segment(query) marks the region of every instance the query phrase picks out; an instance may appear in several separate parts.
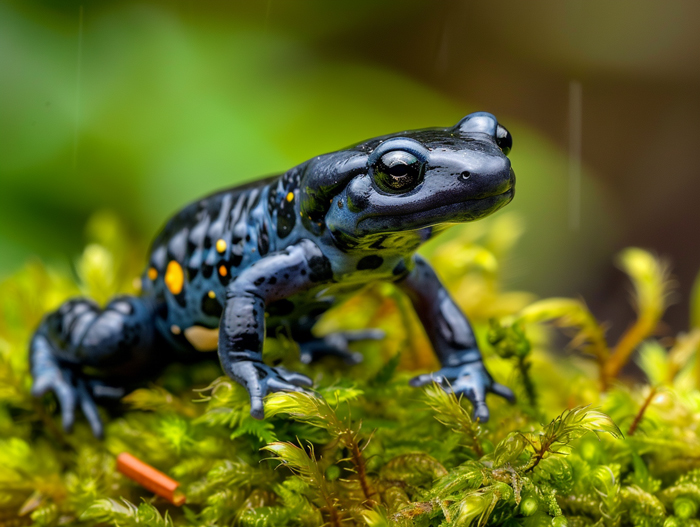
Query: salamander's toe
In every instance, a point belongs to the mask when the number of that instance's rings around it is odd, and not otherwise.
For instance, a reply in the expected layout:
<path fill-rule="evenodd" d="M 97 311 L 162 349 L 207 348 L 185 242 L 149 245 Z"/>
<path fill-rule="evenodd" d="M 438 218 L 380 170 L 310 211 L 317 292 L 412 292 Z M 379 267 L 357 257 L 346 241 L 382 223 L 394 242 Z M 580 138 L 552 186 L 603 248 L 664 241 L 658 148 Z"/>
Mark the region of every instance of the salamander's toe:
<path fill-rule="evenodd" d="M 489 419 L 490 415 L 488 408 L 485 403 L 481 402 L 476 404 L 474 410 L 474 414 L 473 416 L 474 420 L 478 420 L 482 423 L 486 423 Z"/>
<path fill-rule="evenodd" d="M 513 403 L 515 402 L 515 396 L 512 390 L 511 390 L 505 386 L 500 384 L 496 382 L 493 382 L 490 388 L 490 391 L 495 394 L 506 399 L 508 402 Z"/>
<path fill-rule="evenodd" d="M 365 341 L 382 340 L 385 336 L 385 332 L 378 329 L 368 329 L 366 330 L 356 330 L 340 331 L 304 342 L 300 343 L 301 357 L 301 361 L 306 364 L 319 360 L 326 357 L 334 357 L 342 360 L 345 364 L 354 365 L 361 363 L 365 357 L 360 353 L 350 349 L 350 344 L 356 342 Z"/>
<path fill-rule="evenodd" d="M 260 420 L 264 419 L 265 415 L 263 403 L 262 398 L 258 396 L 251 396 L 250 403 L 251 401 L 251 407 L 250 414 L 254 419 Z"/>

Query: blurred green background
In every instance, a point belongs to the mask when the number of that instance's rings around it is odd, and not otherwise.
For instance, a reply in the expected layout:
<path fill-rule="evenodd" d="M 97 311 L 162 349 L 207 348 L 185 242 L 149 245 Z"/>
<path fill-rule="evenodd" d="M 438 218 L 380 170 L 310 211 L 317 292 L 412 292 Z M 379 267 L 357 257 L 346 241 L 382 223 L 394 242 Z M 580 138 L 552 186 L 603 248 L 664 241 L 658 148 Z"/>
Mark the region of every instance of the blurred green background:
<path fill-rule="evenodd" d="M 540 295 L 584 295 L 600 319 L 628 321 L 625 282 L 610 262 L 616 250 L 633 243 L 671 256 L 683 291 L 687 291 L 700 264 L 700 247 L 694 239 L 700 211 L 695 203 L 700 186 L 694 154 L 699 140 L 700 4 L 693 1 L 505 1 L 497 2 L 392 0 L 384 1 L 261 0 L 255 1 L 82 2 L 24 0 L 0 3 L 0 275 L 6 275 L 33 257 L 67 265 L 80 253 L 86 220 L 95 210 L 112 210 L 125 220 L 137 238 L 149 241 L 168 217 L 186 203 L 216 189 L 284 170 L 313 156 L 381 134 L 412 128 L 452 125 L 471 111 L 490 110 L 514 133 L 512 160 L 518 179 L 516 199 L 506 210 L 516 211 L 527 231 L 509 268 L 510 288 L 529 289 Z M 582 151 L 584 166 L 580 192 L 570 193 L 569 96 L 572 81 L 582 86 Z M 671 326 L 686 328 L 687 307 L 682 301 L 668 313 Z M 581 207 L 578 226 L 570 224 L 571 208 Z"/>

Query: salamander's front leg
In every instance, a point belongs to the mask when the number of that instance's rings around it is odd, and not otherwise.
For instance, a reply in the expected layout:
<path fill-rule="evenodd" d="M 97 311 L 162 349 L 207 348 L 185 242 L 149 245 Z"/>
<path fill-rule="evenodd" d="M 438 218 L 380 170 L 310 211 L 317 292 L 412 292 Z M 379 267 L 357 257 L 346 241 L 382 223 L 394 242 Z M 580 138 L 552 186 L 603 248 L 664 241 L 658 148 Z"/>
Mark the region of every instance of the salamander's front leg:
<path fill-rule="evenodd" d="M 219 345 L 219 356 L 223 369 L 228 375 L 246 388 L 250 396 L 252 416 L 259 419 L 264 417 L 263 398 L 267 393 L 284 390 L 301 391 L 303 386 L 309 386 L 313 383 L 308 377 L 277 367 L 266 366 L 262 361 L 262 349 L 265 333 L 265 309 L 268 304 L 307 290 L 315 285 L 332 280 L 330 263 L 315 244 L 308 240 L 303 240 L 283 251 L 271 254 L 252 265 L 237 277 L 227 288 L 227 298 L 220 324 Z"/>
<path fill-rule="evenodd" d="M 446 390 L 450 389 L 458 394 L 464 394 L 473 403 L 474 417 L 485 423 L 489 417 L 489 411 L 485 401 L 485 394 L 490 391 L 513 402 L 514 396 L 510 389 L 495 382 L 485 368 L 472 330 L 467 319 L 455 303 L 430 266 L 422 257 L 416 255 L 414 268 L 399 284 L 410 298 L 443 367 L 438 372 L 420 375 L 411 380 L 411 386 L 421 386 L 434 381 Z"/>

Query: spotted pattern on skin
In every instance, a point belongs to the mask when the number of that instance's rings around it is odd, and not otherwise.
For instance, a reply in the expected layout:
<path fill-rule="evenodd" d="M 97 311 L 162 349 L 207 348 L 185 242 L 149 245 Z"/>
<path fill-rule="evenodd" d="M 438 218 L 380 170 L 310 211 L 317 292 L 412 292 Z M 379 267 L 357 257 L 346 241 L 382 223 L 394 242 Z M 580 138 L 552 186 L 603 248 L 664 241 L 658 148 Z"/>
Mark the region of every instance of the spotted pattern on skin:
<path fill-rule="evenodd" d="M 326 256 L 322 255 L 320 256 L 314 256 L 309 259 L 309 264 L 310 272 L 309 279 L 313 282 L 322 282 L 330 280 L 333 278 L 333 273 L 330 261 Z M 306 272 L 302 272 L 303 275 Z"/>
<path fill-rule="evenodd" d="M 266 222 L 263 221 L 258 234 L 258 249 L 260 256 L 266 255 L 269 251 L 270 244 L 269 235 L 267 227 Z"/>
<path fill-rule="evenodd" d="M 176 260 L 171 260 L 168 264 L 164 279 L 166 286 L 173 295 L 179 295 L 182 291 L 184 284 L 184 274 L 181 266 Z"/>
<path fill-rule="evenodd" d="M 276 228 L 278 239 L 284 239 L 289 235 L 296 225 L 295 196 L 294 191 L 298 188 L 300 180 L 300 169 L 295 169 L 285 174 L 280 183 L 280 193 L 287 192 L 282 195 L 276 207 Z"/>
<path fill-rule="evenodd" d="M 210 317 L 220 317 L 223 309 L 220 303 L 217 301 L 215 296 L 211 296 L 208 294 L 203 296 L 201 303 L 200 308 L 203 314 Z"/>
<path fill-rule="evenodd" d="M 268 214 L 272 219 L 276 210 L 277 202 L 277 184 L 272 184 L 274 185 L 270 185 L 268 193 L 268 205 L 267 203 Z"/>
<path fill-rule="evenodd" d="M 140 278 L 144 291 L 144 299 L 117 300 L 105 309 L 104 323 L 91 324 L 101 309 L 83 304 L 55 319 L 65 326 L 67 353 L 73 353 L 73 343 L 80 341 L 77 357 L 102 358 L 112 343 L 119 348 L 115 360 L 127 357 L 140 361 L 164 358 L 161 344 L 171 344 L 176 351 L 213 350 L 217 348 L 216 324 L 221 323 L 220 362 L 229 376 L 249 388 L 256 379 L 263 393 L 251 393 L 251 414 L 263 418 L 262 398 L 269 388 L 279 389 L 289 385 L 282 370 L 276 371 L 262 364 L 262 351 L 266 313 L 287 314 L 269 321 L 273 328 L 283 323 L 300 336 L 311 331 L 315 317 L 335 301 L 372 279 L 393 280 L 408 292 L 445 370 L 438 373 L 447 377 L 457 364 L 471 367 L 480 357 L 470 326 L 428 266 L 414 260 L 414 249 L 433 235 L 432 228 L 402 230 L 413 224 L 435 219 L 432 210 L 443 205 L 442 194 L 433 195 L 432 190 L 463 192 L 469 197 L 480 195 L 492 182 L 495 189 L 506 188 L 508 161 L 495 165 L 500 143 L 461 137 L 463 122 L 456 128 L 385 136 L 342 151 L 315 158 L 273 178 L 218 192 L 193 203 L 174 215 L 153 243 L 150 263 Z M 402 147 L 410 141 L 424 144 L 413 147 L 424 152 L 427 170 L 435 170 L 435 177 L 450 179 L 444 186 L 427 178 L 425 188 L 401 202 L 384 197 L 373 199 L 373 167 L 384 151 L 374 150 L 388 137 Z M 463 157 L 473 158 L 476 167 L 484 157 L 484 177 L 466 184 L 453 181 L 464 173 Z M 489 391 L 488 372 L 460 370 L 459 376 L 470 375 L 473 394 Z M 496 199 L 462 212 L 455 219 L 475 219 L 505 203 Z M 477 419 L 489 417 L 482 399 L 473 401 Z M 86 325 L 96 328 L 94 339 L 82 339 Z M 392 212 L 401 210 L 412 213 L 407 220 Z M 497 126 L 488 116 L 480 115 L 479 123 L 486 122 Z M 155 337 L 154 356 L 146 348 Z M 128 375 L 137 370 L 129 364 L 123 368 Z M 363 216 L 370 220 L 361 227 L 357 222 Z M 433 148 L 439 148 L 439 156 L 431 160 Z M 498 178 L 488 172 L 498 168 Z"/>
<path fill-rule="evenodd" d="M 161 245 L 154 248 L 151 257 L 151 262 L 153 267 L 157 269 L 161 269 L 165 268 L 167 260 L 167 251 L 166 247 Z"/>
<path fill-rule="evenodd" d="M 405 275 L 408 271 L 407 267 L 404 260 L 402 259 L 394 268 L 391 273 L 395 276 Z"/>
<path fill-rule="evenodd" d="M 379 256 L 375 255 L 369 255 L 360 259 L 357 265 L 357 270 L 373 270 L 379 268 L 382 264 L 384 259 Z"/>
<path fill-rule="evenodd" d="M 189 228 L 184 228 L 173 235 L 170 239 L 167 246 L 167 252 L 169 260 L 183 261 L 186 255 L 189 231 Z"/>
<path fill-rule="evenodd" d="M 243 257 L 243 247 L 241 244 L 237 244 L 232 247 L 230 254 L 230 261 L 233 266 L 237 267 L 241 264 Z"/>

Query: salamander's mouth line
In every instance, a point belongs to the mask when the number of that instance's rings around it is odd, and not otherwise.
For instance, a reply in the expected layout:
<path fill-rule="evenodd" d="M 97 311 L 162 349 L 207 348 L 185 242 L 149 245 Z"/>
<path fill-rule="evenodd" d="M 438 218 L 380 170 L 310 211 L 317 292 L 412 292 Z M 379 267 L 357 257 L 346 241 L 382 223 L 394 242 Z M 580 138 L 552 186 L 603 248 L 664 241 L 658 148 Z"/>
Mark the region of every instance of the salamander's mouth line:
<path fill-rule="evenodd" d="M 463 211 L 463 207 L 477 203 L 486 203 L 490 201 L 497 203 L 491 212 L 494 212 L 512 200 L 515 190 L 514 185 L 511 185 L 506 191 L 481 198 L 475 198 L 448 203 L 437 208 L 429 209 L 432 218 L 446 218 L 430 222 L 417 228 L 422 228 L 431 226 L 440 223 L 450 223 L 449 218 L 451 214 L 457 215 Z M 390 216 L 396 219 L 409 219 L 422 214 L 427 211 L 419 211 L 401 214 L 373 214 L 365 216 L 356 223 L 356 228 L 360 228 L 365 221 Z M 384 231 L 371 231 L 376 234 L 381 234 L 385 232 Z M 393 232 L 392 228 L 387 228 L 386 232 Z M 471 210 L 471 207 L 466 207 L 467 210 Z M 455 223 L 459 223 L 462 221 L 456 220 Z M 461 220 L 466 222 L 471 220 Z"/>

